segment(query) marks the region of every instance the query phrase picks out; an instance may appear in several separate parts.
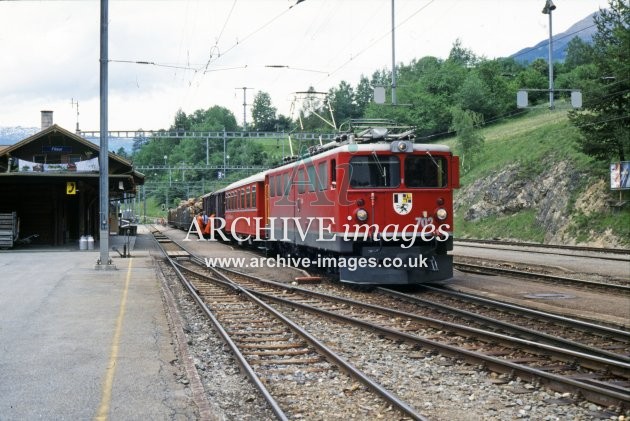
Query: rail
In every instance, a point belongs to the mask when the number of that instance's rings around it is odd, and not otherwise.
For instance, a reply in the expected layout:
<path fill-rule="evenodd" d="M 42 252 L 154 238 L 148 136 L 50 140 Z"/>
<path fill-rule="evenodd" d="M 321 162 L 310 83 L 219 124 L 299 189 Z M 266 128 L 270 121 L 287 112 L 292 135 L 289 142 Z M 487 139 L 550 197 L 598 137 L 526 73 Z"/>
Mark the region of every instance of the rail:
<path fill-rule="evenodd" d="M 253 351 L 253 347 L 264 349 L 261 344 L 251 342 L 257 338 L 256 330 L 259 326 L 273 323 L 266 320 L 269 316 L 280 321 L 309 345 L 301 345 L 292 355 L 290 350 L 286 350 L 287 363 L 294 365 L 292 372 L 298 369 L 300 362 L 297 356 L 308 352 L 303 364 L 312 364 L 315 359 L 310 355 L 317 350 L 331 365 L 327 370 L 337 367 L 354 379 L 365 385 L 372 393 L 399 410 L 405 416 L 415 420 L 423 420 L 427 419 L 368 376 L 347 362 L 328 347 L 297 324 L 287 318 L 281 313 L 261 300 L 256 294 L 234 283 L 230 278 L 215 271 L 213 276 L 200 273 L 174 261 L 169 257 L 178 257 L 179 251 L 172 249 L 180 246 L 172 241 L 171 251 L 164 247 L 170 241 L 160 236 L 158 241 L 178 277 L 202 310 L 211 320 L 231 350 L 243 370 L 265 398 L 278 418 L 283 420 L 287 419 L 286 408 L 291 406 L 277 394 L 278 385 L 272 394 L 268 385 L 274 381 L 272 377 L 266 376 L 260 367 L 264 361 L 263 356 L 278 356 L 276 364 L 281 364 L 287 343 L 296 342 L 285 340 L 282 345 L 277 345 L 278 350 L 260 351 Z M 248 310 L 250 304 L 264 311 L 257 311 L 257 316 L 251 319 L 252 327 L 247 328 L 246 338 L 241 340 L 234 337 L 236 329 L 228 327 L 230 323 L 230 314 L 233 310 L 238 326 L 244 326 L 248 319 Z M 204 298 L 207 295 L 212 297 L 212 310 L 206 304 Z M 187 254 L 190 258 L 182 261 L 201 263 L 201 260 Z M 304 372 L 316 372 L 318 368 L 301 367 Z M 260 358 L 252 360 L 247 355 L 260 354 Z M 239 300 L 240 304 L 229 305 L 229 300 Z M 276 323 L 271 331 L 277 336 L 276 330 L 280 329 Z M 222 288 L 221 293 L 210 284 L 215 284 Z M 199 281 L 192 283 L 190 277 L 197 277 Z M 311 384 L 320 384 L 314 380 Z M 328 378 L 328 373 L 322 379 Z"/>

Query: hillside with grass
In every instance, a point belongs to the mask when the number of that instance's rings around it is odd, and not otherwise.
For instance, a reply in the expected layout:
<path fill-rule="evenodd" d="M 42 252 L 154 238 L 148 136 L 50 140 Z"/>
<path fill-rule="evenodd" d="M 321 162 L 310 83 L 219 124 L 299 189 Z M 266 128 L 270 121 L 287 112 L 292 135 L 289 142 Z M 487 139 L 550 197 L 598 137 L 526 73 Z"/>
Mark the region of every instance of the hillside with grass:
<path fill-rule="evenodd" d="M 473 164 L 461 174 L 461 188 L 455 193 L 455 237 L 487 239 L 496 238 L 555 244 L 578 244 L 613 247 L 630 245 L 630 206 L 619 206 L 620 198 L 628 200 L 628 192 L 622 197 L 619 192 L 609 190 L 609 166 L 585 155 L 578 150 L 577 143 L 580 133 L 568 120 L 566 110 L 530 110 L 520 116 L 479 130 L 484 139 L 483 150 L 476 155 Z M 458 153 L 457 137 L 446 142 Z"/>

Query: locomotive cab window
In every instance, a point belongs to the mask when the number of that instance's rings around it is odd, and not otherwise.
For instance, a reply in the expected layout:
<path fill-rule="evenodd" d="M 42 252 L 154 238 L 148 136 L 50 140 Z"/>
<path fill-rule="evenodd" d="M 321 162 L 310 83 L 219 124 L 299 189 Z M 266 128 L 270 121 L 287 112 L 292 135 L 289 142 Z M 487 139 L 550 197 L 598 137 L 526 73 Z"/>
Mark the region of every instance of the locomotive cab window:
<path fill-rule="evenodd" d="M 407 156 L 404 165 L 404 179 L 407 187 L 434 188 L 439 188 L 446 187 L 447 183 L 447 166 L 445 158 L 437 156 L 428 156 Z"/>
<path fill-rule="evenodd" d="M 276 177 L 274 176 L 269 176 L 269 180 L 268 184 L 269 188 L 269 197 L 273 197 L 276 195 L 275 191 L 275 181 Z"/>
<path fill-rule="evenodd" d="M 299 169 L 297 175 L 297 183 L 298 193 L 301 194 L 305 192 L 306 191 L 305 180 L 305 176 L 304 169 Z"/>
<path fill-rule="evenodd" d="M 283 181 L 283 176 L 281 175 L 277 175 L 275 178 L 275 195 L 278 196 L 282 196 L 284 195 L 282 183 Z"/>
<path fill-rule="evenodd" d="M 284 189 L 283 190 L 283 196 L 289 196 L 289 194 L 291 186 L 291 182 L 290 178 L 289 173 L 284 173 L 283 178 Z"/>
<path fill-rule="evenodd" d="M 316 170 L 314 165 L 310 165 L 307 167 L 308 185 L 308 192 L 312 192 L 316 190 L 317 179 L 316 174 Z"/>
<path fill-rule="evenodd" d="M 329 162 L 325 161 L 318 164 L 318 174 L 319 190 L 326 190 L 328 187 L 328 163 Z"/>
<path fill-rule="evenodd" d="M 374 154 L 366 156 L 355 156 L 350 161 L 350 187 L 355 188 L 392 187 L 398 187 L 400 183 L 400 162 L 398 157 L 394 156 L 380 156 Z"/>

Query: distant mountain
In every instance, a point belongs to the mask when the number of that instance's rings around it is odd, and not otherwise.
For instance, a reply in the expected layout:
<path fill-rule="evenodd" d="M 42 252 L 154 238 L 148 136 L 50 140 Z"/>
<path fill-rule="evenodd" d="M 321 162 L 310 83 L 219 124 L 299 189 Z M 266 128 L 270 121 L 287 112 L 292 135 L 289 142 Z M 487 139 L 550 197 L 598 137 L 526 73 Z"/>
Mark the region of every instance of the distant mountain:
<path fill-rule="evenodd" d="M 108 141 L 108 148 L 110 152 L 116 153 L 121 148 L 123 148 L 127 154 L 131 154 L 133 145 L 133 139 L 129 138 L 110 138 Z M 87 138 L 87 140 L 98 145 L 98 138 Z"/>
<path fill-rule="evenodd" d="M 24 127 L 18 126 L 16 127 L 0 127 L 0 145 L 11 145 L 16 143 L 38 132 L 40 129 L 36 127 Z"/>
<path fill-rule="evenodd" d="M 552 58 L 553 62 L 563 62 L 566 57 L 566 51 L 568 43 L 576 36 L 582 39 L 584 42 L 591 43 L 593 36 L 596 32 L 595 22 L 593 18 L 600 12 L 595 12 L 573 25 L 563 33 L 553 35 Z M 549 39 L 547 38 L 534 46 L 525 48 L 510 56 L 520 63 L 530 63 L 539 58 L 546 60 L 548 59 L 548 53 Z"/>

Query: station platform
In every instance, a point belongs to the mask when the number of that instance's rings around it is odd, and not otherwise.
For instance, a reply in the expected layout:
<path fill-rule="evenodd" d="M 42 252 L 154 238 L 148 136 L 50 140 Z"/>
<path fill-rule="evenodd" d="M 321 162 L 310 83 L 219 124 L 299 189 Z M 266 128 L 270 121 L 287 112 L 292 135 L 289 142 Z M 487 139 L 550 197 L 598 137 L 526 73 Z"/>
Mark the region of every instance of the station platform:
<path fill-rule="evenodd" d="M 159 420 L 187 420 L 204 418 L 197 407 L 182 364 L 178 359 L 177 344 L 171 329 L 162 284 L 152 255 L 158 252 L 146 228 L 142 227 L 137 237 L 133 237 L 130 258 L 122 258 L 114 251 L 109 251 L 116 270 L 95 270 L 95 264 L 99 256 L 98 246 L 93 250 L 63 249 L 8 250 L 0 252 L 0 415 L 0 420 L 66 419 Z M 109 246 L 123 249 L 124 236 L 111 236 Z"/>

